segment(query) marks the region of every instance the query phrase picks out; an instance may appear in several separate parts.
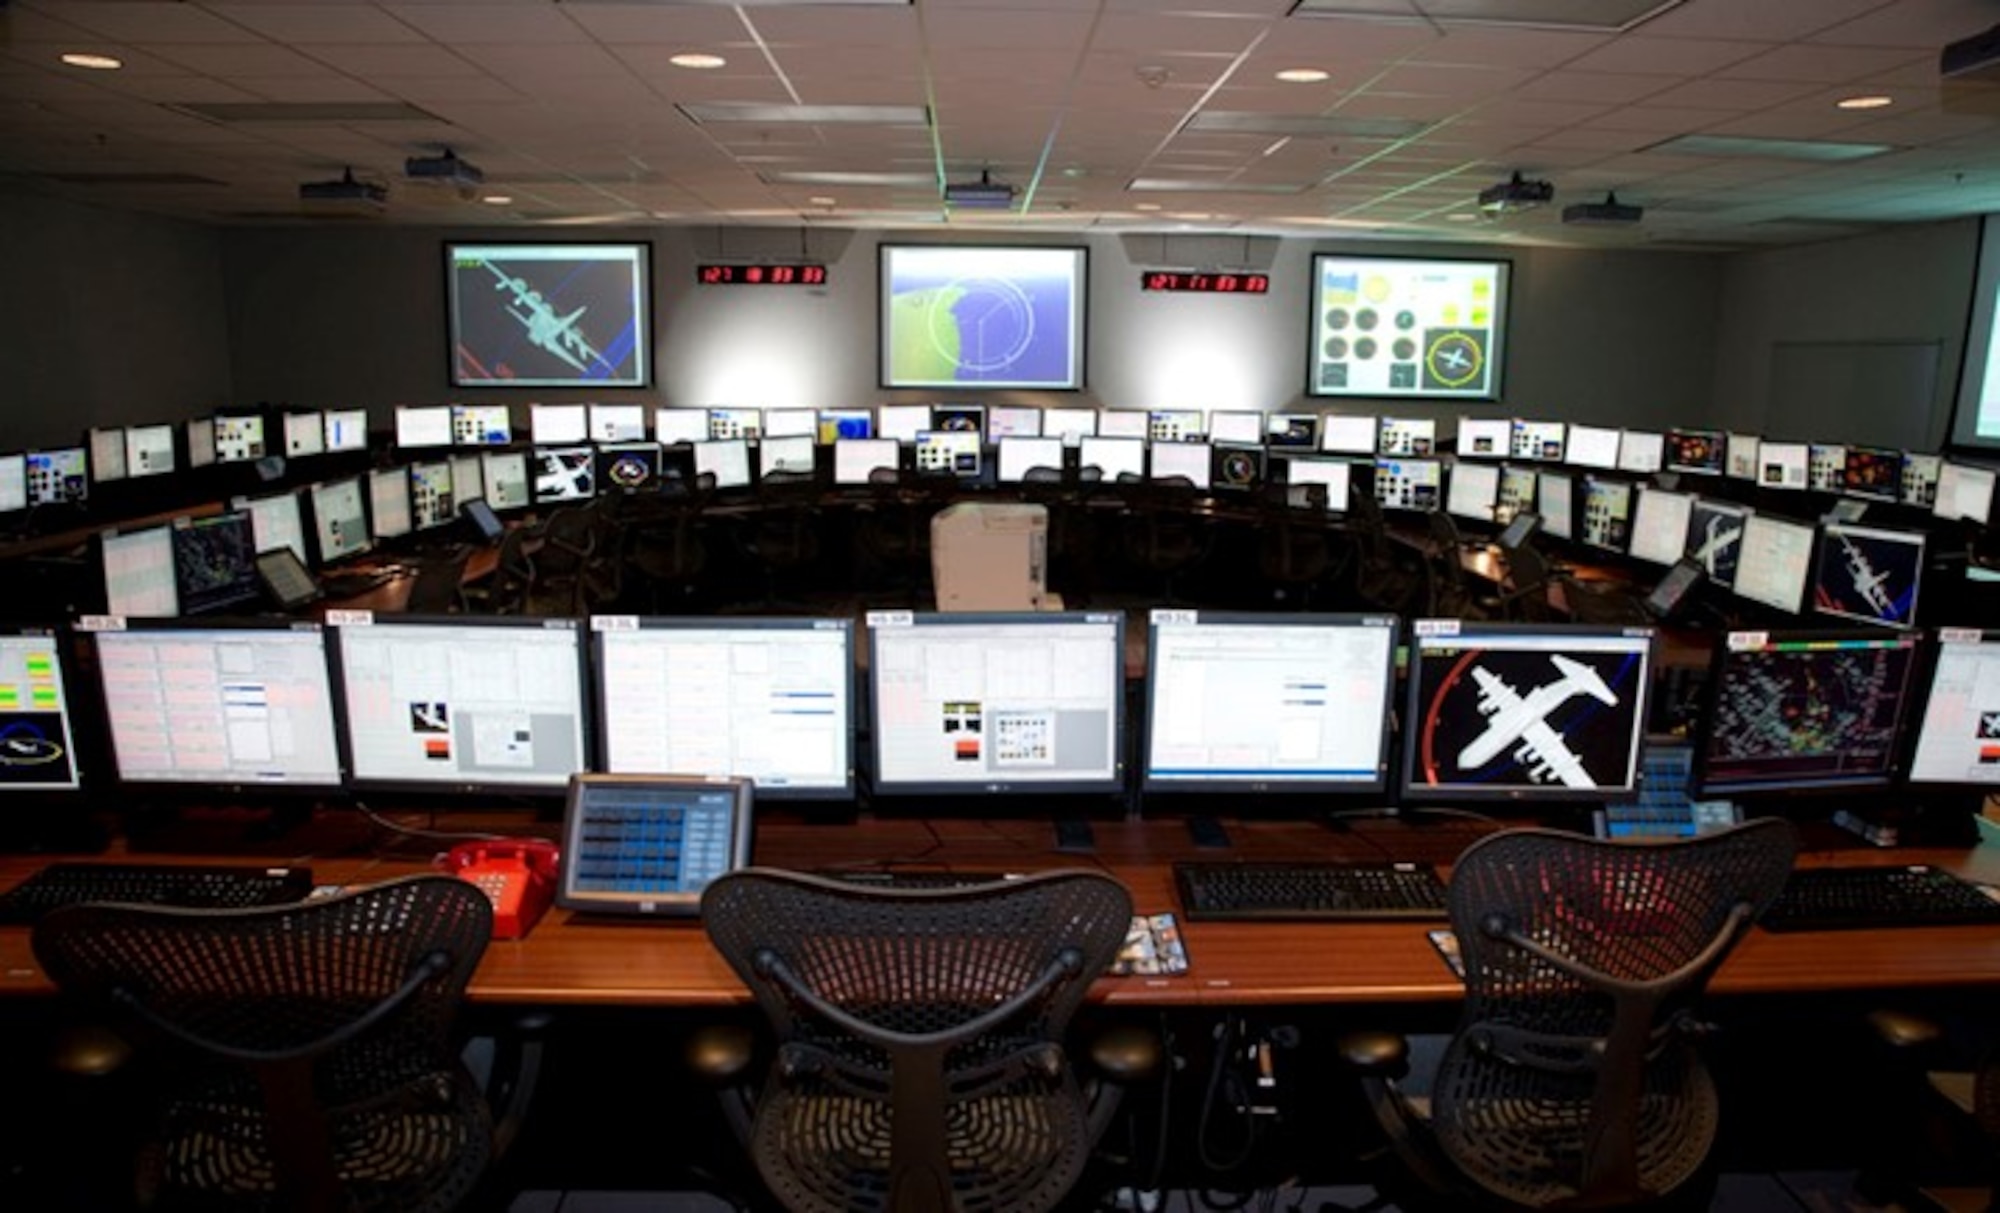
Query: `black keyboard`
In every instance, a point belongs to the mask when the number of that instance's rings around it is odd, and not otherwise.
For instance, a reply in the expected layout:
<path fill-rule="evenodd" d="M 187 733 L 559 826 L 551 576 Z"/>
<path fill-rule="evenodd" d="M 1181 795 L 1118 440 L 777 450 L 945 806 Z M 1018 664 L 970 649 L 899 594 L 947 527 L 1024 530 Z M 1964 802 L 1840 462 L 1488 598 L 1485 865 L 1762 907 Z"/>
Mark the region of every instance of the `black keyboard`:
<path fill-rule="evenodd" d="M 304 899 L 314 887 L 311 869 L 303 867 L 203 866 L 158 864 L 58 863 L 46 867 L 21 884 L 0 895 L 0 923 L 31 924 L 53 909 L 85 902 L 120 902 L 196 908 L 241 908 L 292 903 Z"/>
<path fill-rule="evenodd" d="M 1431 867 L 1417 864 L 1247 863 L 1182 863 L 1173 865 L 1181 902 L 1189 920 L 1317 920 L 1442 919 L 1445 915 L 1445 888 Z"/>
<path fill-rule="evenodd" d="M 1794 870 L 1780 896 L 1759 921 L 1765 929 L 1778 932 L 1859 928 L 2000 923 L 2000 904 L 1978 887 L 1937 868 L 1919 865 L 1898 867 L 1818 868 Z"/>

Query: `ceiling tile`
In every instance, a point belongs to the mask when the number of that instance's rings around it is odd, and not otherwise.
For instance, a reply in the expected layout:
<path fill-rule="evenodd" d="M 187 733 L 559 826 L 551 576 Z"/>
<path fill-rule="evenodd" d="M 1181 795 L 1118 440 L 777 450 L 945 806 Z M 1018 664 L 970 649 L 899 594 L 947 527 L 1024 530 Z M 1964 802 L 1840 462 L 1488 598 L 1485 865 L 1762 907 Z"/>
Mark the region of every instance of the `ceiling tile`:
<path fill-rule="evenodd" d="M 208 10 L 234 24 L 256 32 L 264 37 L 290 45 L 375 43 L 380 44 L 422 42 L 425 35 L 371 4 L 297 3 L 228 3 L 207 5 Z"/>
<path fill-rule="evenodd" d="M 747 35 L 747 29 L 732 8 L 721 5 L 651 5 L 639 3 L 564 3 L 561 8 L 575 24 L 602 42 L 645 45 L 674 44 L 695 47 L 718 41 L 742 41 Z M 754 15 L 761 21 L 765 13 L 761 10 Z"/>
<path fill-rule="evenodd" d="M 446 48 L 426 43 L 419 45 L 320 45 L 306 51 L 312 58 L 337 70 L 364 77 L 461 76 L 482 74 L 482 69 Z"/>
<path fill-rule="evenodd" d="M 1799 39 L 1867 13 L 1897 5 L 1890 0 L 1814 0 L 1808 3 L 1732 2 L 1716 3 L 1711 0 L 1699 0 L 1668 12 L 1640 27 L 1644 36 L 1738 39 L 1777 42 Z"/>
<path fill-rule="evenodd" d="M 1701 76 L 1763 53 L 1769 49 L 1768 45 L 1750 42 L 1646 37 L 1634 35 L 1619 39 L 1570 63 L 1571 70 L 1644 75 Z"/>
<path fill-rule="evenodd" d="M 68 3 L 53 9 L 61 18 L 102 36 L 137 43 L 212 43 L 260 41 L 259 35 L 211 13 L 198 4 L 159 3 L 148 0 L 101 0 L 90 3 Z"/>
<path fill-rule="evenodd" d="M 1918 61 L 1936 62 L 1933 57 L 1916 55 L 1901 49 L 1807 45 L 1795 45 L 1776 49 L 1720 69 L 1715 74 L 1724 78 L 1833 83 L 1869 74 L 1891 71 Z"/>
<path fill-rule="evenodd" d="M 248 78 L 318 74 L 325 70 L 304 55 L 271 43 L 255 42 L 238 44 L 170 44 L 159 47 L 161 56 L 191 71 L 223 77 Z"/>
<path fill-rule="evenodd" d="M 1647 105 L 1740 112 L 1753 111 L 1784 104 L 1817 91 L 1814 85 L 1760 80 L 1737 80 L 1718 78 L 1708 78 L 1669 88 L 1647 98 Z"/>
<path fill-rule="evenodd" d="M 574 6 L 537 6 L 510 4 L 393 4 L 385 6 L 389 12 L 441 43 L 458 46 L 508 44 L 527 46 L 548 46 L 589 40 L 589 33 L 567 15 Z"/>

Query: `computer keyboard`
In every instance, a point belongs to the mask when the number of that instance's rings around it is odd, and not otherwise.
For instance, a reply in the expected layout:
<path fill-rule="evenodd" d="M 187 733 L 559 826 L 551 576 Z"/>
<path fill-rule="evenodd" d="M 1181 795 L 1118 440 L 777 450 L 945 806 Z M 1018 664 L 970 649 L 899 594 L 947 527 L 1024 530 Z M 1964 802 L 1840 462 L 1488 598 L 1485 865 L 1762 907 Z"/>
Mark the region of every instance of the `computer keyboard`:
<path fill-rule="evenodd" d="M 59 863 L 47 866 L 26 881 L 0 895 L 0 923 L 31 924 L 52 910 L 71 904 L 108 901 L 199 908 L 240 908 L 291 903 L 304 899 L 314 887 L 310 868 L 159 864 Z"/>
<path fill-rule="evenodd" d="M 1442 919 L 1445 915 L 1445 888 L 1432 867 L 1406 863 L 1354 864 L 1312 863 L 1216 863 L 1184 862 L 1173 865 L 1182 905 L 1189 920 L 1317 920 Z"/>
<path fill-rule="evenodd" d="M 2000 904 L 1978 887 L 1930 865 L 1914 865 L 1897 867 L 1795 869 L 1780 896 L 1759 921 L 1765 929 L 1777 932 L 1860 928 L 2000 923 Z"/>

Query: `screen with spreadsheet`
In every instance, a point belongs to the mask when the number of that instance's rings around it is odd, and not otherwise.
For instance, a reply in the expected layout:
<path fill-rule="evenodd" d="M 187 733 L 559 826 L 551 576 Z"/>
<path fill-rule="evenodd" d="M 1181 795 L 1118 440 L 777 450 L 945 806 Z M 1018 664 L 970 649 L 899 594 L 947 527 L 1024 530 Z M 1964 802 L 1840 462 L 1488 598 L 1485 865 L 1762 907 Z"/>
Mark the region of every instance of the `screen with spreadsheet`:
<path fill-rule="evenodd" d="M 100 536 L 101 560 L 106 609 L 112 616 L 171 617 L 180 614 L 171 528 L 165 525 Z"/>
<path fill-rule="evenodd" d="M 408 472 L 403 467 L 371 471 L 369 479 L 371 530 L 377 540 L 399 537 L 409 533 L 413 527 Z"/>
<path fill-rule="evenodd" d="M 259 553 L 279 547 L 290 547 L 302 562 L 310 561 L 298 493 L 293 491 L 262 498 L 238 498 L 232 503 L 234 508 L 246 511 L 250 516 L 256 549 Z"/>
<path fill-rule="evenodd" d="M 1804 597 L 1814 549 L 1815 531 L 1811 525 L 1754 513 L 1746 516 L 1740 529 L 1734 591 L 1739 596 L 1785 612 L 1797 612 Z"/>
<path fill-rule="evenodd" d="M 596 617 L 592 622 L 599 680 L 598 730 L 604 769 L 616 773 L 670 772 L 691 775 L 727 775 L 753 779 L 760 797 L 852 798 L 854 793 L 853 626 L 851 620 L 792 618 L 699 619 Z"/>
<path fill-rule="evenodd" d="M 1911 783 L 2000 786 L 2000 632 L 1947 629 L 1940 634 L 1936 657 L 1931 667 L 1928 692 L 1908 774 Z"/>
<path fill-rule="evenodd" d="M 1387 787 L 1389 722 L 1398 622 L 1395 616 L 1239 614 L 1155 609 L 1151 614 L 1146 691 L 1146 734 L 1142 778 L 1144 790 L 1381 791 Z"/>
<path fill-rule="evenodd" d="M 0 792 L 67 791 L 81 786 L 71 723 L 69 690 L 65 681 L 64 658 L 53 632 L 38 629 L 0 630 Z"/>
<path fill-rule="evenodd" d="M 1123 784 L 1123 614 L 1119 612 L 917 614 L 877 611 L 868 616 L 874 787 L 877 793 L 970 792 L 1114 792 Z"/>

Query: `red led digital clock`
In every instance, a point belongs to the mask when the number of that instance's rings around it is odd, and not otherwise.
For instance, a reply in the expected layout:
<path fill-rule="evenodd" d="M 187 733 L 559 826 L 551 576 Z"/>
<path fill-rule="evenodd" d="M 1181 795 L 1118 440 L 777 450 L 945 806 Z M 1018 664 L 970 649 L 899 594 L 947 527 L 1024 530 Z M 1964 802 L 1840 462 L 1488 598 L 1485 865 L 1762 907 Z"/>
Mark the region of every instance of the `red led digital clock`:
<path fill-rule="evenodd" d="M 704 285 L 773 285 L 818 286 L 828 284 L 828 275 L 826 265 L 813 263 L 743 265 L 705 264 L 697 266 L 697 283 Z"/>
<path fill-rule="evenodd" d="M 1268 275 L 1248 273 L 1147 270 L 1141 273 L 1141 290 L 1207 293 L 1264 294 L 1268 292 L 1270 281 Z"/>

